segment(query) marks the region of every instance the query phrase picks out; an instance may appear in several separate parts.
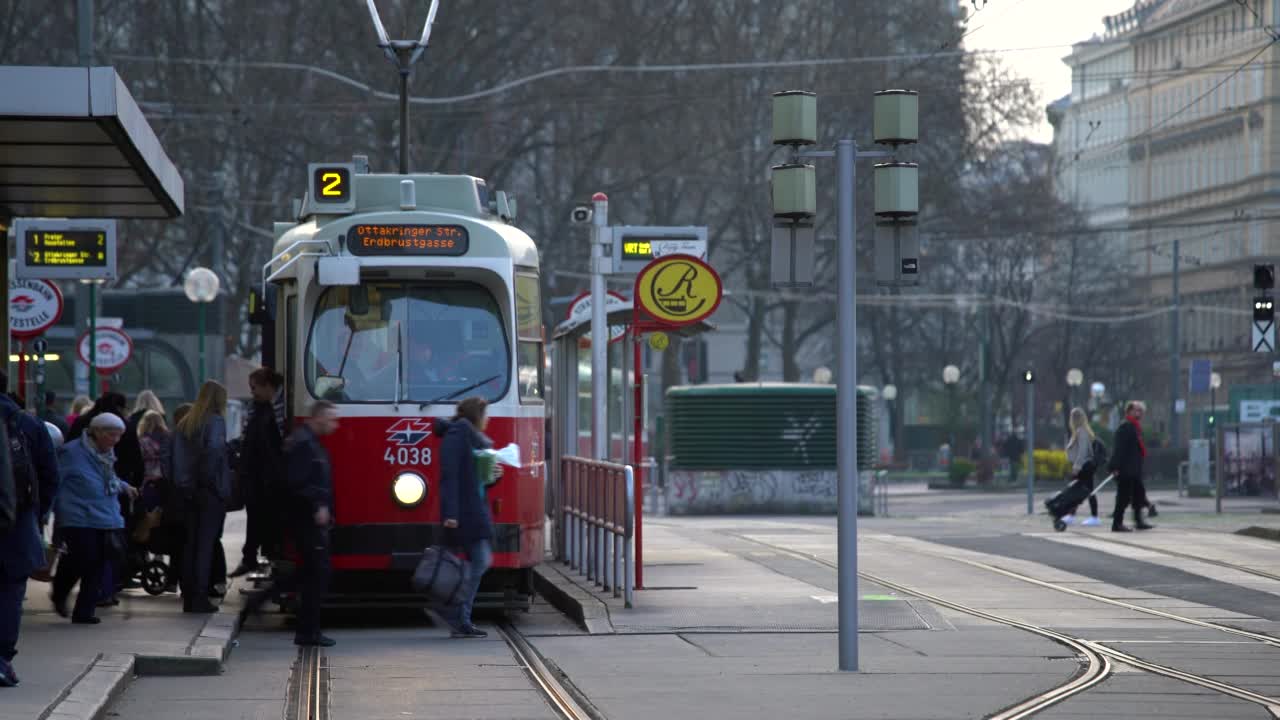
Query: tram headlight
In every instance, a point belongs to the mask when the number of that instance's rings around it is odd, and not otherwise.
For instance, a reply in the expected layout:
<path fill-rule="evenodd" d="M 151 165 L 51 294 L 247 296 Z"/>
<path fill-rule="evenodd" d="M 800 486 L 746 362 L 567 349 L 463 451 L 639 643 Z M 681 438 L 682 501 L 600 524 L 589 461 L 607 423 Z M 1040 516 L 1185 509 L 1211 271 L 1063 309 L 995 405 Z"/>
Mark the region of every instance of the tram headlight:
<path fill-rule="evenodd" d="M 426 498 L 427 486 L 425 479 L 421 475 L 411 472 L 402 472 L 394 480 L 392 489 L 395 501 L 404 508 L 411 508 L 417 506 Z"/>

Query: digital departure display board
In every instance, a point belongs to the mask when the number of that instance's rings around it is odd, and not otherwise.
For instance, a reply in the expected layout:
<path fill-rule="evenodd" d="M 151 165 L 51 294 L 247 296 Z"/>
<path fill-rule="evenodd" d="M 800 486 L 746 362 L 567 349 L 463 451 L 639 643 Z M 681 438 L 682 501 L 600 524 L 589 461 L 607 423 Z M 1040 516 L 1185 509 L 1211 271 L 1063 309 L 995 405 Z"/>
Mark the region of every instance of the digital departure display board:
<path fill-rule="evenodd" d="M 106 232 L 96 230 L 70 230 L 60 231 L 35 229 L 25 231 L 25 249 L 27 265 L 31 267 L 106 267 L 107 263 Z"/>
<path fill-rule="evenodd" d="M 116 265 L 116 222 L 112 220 L 81 220 L 25 218 L 15 220 L 12 228 L 13 236 L 16 241 L 16 275 L 20 278 L 63 279 L 110 279 L 115 277 Z"/>
<path fill-rule="evenodd" d="M 465 227 L 457 225 L 442 225 L 360 224 L 352 227 L 347 236 L 347 247 L 354 256 L 462 256 L 469 250 L 469 235 Z"/>

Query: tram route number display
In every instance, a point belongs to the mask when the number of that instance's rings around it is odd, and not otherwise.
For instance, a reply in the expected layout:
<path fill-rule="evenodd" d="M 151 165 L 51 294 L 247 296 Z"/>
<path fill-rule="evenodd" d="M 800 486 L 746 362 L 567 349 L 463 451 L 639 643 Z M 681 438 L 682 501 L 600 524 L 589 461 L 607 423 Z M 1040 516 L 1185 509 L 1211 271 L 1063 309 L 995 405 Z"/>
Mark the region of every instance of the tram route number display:
<path fill-rule="evenodd" d="M 454 225 L 357 224 L 350 229 L 347 236 L 347 246 L 352 255 L 365 256 L 462 256 L 469 250 L 469 235 L 465 227 Z"/>
<path fill-rule="evenodd" d="M 432 449 L 415 447 L 387 447 L 382 458 L 387 464 L 403 466 L 428 465 L 432 464 Z"/>

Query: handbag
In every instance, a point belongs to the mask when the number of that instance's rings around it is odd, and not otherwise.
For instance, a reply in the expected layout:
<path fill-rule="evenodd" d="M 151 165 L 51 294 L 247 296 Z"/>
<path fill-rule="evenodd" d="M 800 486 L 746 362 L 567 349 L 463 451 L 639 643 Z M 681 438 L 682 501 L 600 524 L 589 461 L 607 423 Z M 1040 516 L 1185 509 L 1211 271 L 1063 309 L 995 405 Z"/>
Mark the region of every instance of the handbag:
<path fill-rule="evenodd" d="M 464 600 L 462 595 L 470 577 L 470 564 L 465 562 L 444 548 L 433 546 L 425 549 L 412 577 L 411 584 L 415 591 L 429 596 L 432 600 L 447 606 L 456 605 Z"/>
<path fill-rule="evenodd" d="M 44 566 L 33 571 L 30 575 L 30 579 L 40 582 L 51 582 L 57 571 L 57 567 L 61 558 L 66 552 L 65 546 L 51 543 L 45 545 L 45 555 L 46 561 Z"/>

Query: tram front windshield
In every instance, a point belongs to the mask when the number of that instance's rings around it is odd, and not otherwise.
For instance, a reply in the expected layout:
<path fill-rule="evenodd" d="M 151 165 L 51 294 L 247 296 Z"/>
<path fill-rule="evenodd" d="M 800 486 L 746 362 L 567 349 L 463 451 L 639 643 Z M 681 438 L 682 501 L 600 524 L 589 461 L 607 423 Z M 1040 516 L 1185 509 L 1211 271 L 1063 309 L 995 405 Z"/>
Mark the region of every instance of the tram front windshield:
<path fill-rule="evenodd" d="M 389 281 L 364 283 L 357 287 L 329 287 L 319 299 L 307 343 L 306 378 L 313 395 L 339 403 L 432 402 L 449 403 L 476 394 L 492 402 L 501 398 L 509 383 L 510 353 L 497 301 L 486 289 L 473 283 L 440 284 Z"/>

